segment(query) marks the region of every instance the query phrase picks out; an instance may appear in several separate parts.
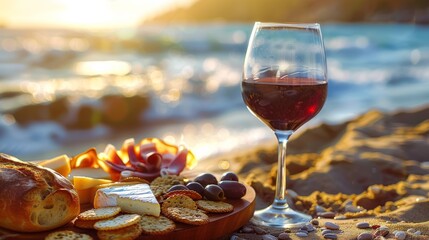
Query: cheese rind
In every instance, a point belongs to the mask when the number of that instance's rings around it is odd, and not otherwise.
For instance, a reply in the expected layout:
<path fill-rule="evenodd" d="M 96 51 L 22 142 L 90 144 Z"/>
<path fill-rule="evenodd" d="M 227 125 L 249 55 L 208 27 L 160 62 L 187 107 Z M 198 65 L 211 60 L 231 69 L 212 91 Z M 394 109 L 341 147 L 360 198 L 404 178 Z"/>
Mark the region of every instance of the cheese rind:
<path fill-rule="evenodd" d="M 157 200 L 151 190 L 148 184 L 134 184 L 136 185 L 131 185 L 110 187 L 98 189 L 95 195 L 94 202 L 94 208 L 115 206 L 119 206 L 123 212 L 134 213 L 143 215 L 145 214 L 160 217 L 160 206 Z"/>

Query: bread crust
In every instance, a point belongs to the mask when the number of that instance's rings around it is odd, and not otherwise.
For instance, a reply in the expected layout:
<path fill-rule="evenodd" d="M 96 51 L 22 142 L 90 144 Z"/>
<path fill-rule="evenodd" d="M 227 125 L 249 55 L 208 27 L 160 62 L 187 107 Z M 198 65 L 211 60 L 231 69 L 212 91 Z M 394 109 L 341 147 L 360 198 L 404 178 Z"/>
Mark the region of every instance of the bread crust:
<path fill-rule="evenodd" d="M 68 223 L 80 213 L 80 206 L 78 194 L 69 180 L 53 170 L 39 166 L 35 164 L 21 161 L 14 157 L 0 153 L 0 227 L 21 232 L 37 232 L 49 230 L 62 226 Z"/>

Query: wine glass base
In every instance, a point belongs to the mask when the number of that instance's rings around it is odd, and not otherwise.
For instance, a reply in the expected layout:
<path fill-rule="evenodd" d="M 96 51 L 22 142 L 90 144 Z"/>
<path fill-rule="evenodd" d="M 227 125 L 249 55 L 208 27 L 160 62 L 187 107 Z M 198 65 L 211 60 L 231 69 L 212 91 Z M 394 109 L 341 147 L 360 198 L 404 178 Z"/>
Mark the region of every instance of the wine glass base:
<path fill-rule="evenodd" d="M 281 228 L 299 228 L 303 226 L 313 218 L 311 216 L 294 210 L 289 207 L 279 209 L 272 206 L 266 208 L 255 212 L 251 222 L 256 225 L 260 225 Z"/>

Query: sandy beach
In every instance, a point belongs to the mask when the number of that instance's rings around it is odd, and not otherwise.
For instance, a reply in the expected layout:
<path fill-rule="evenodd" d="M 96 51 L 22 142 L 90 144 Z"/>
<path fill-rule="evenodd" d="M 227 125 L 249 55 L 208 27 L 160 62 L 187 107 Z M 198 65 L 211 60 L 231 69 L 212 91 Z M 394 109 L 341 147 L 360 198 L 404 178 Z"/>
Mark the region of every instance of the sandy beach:
<path fill-rule="evenodd" d="M 288 147 L 287 166 L 288 171 L 287 180 L 288 195 L 292 208 L 311 214 L 320 224 L 304 238 L 296 235 L 296 229 L 291 230 L 289 237 L 293 239 L 323 239 L 322 231 L 326 222 L 338 223 L 340 229 L 335 231 L 339 239 L 356 239 L 361 232 L 375 233 L 377 226 L 387 226 L 389 233 L 381 239 L 395 239 L 395 231 L 404 231 L 407 239 L 429 239 L 429 157 L 429 105 L 395 112 L 382 112 L 373 110 L 344 123 L 335 125 L 323 124 L 305 130 L 291 140 Z M 209 159 L 198 165 L 195 170 L 219 173 L 229 170 L 237 172 L 244 181 L 255 189 L 257 196 L 255 209 L 260 209 L 270 204 L 273 200 L 277 162 L 277 147 L 274 143 L 256 148 L 238 151 L 227 155 Z M 229 237 L 233 239 L 272 239 L 268 234 L 278 237 L 285 229 L 278 229 L 254 226 L 250 223 Z M 360 229 L 355 226 L 362 222 L 368 222 L 369 228 Z"/>

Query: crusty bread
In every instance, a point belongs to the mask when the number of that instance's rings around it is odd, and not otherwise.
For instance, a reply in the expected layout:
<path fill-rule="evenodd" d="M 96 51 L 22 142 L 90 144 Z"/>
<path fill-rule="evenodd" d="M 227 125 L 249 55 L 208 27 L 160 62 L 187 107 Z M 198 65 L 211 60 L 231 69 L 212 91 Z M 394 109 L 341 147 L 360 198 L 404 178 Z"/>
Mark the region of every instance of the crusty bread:
<path fill-rule="evenodd" d="M 80 212 L 80 206 L 78 194 L 69 180 L 53 170 L 39 166 L 35 164 L 21 161 L 14 157 L 0 153 L 0 227 L 21 232 L 36 232 L 50 230 L 65 225 L 77 216 Z"/>

